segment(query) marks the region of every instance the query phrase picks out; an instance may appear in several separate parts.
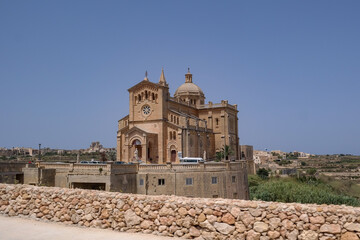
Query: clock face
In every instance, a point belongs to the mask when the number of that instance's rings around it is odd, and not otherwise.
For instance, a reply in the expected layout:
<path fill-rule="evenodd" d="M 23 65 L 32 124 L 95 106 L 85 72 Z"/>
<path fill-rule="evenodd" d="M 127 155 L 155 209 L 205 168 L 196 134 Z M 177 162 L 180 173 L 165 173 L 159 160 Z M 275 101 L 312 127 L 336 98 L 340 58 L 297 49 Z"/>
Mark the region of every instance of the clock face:
<path fill-rule="evenodd" d="M 150 106 L 146 105 L 142 107 L 142 111 L 144 115 L 149 115 L 151 111 L 151 110 Z"/>

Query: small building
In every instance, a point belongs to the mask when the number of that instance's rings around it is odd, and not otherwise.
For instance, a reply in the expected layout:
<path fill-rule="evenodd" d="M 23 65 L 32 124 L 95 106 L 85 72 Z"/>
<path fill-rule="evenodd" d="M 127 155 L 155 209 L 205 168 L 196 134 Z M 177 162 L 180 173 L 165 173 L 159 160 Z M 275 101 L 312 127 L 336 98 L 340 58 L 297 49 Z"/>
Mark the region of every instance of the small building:
<path fill-rule="evenodd" d="M 241 160 L 245 160 L 247 163 L 248 174 L 256 174 L 257 168 L 258 166 L 255 164 L 254 159 L 253 150 L 253 146 L 249 145 L 240 145 L 239 149 L 240 147 Z"/>
<path fill-rule="evenodd" d="M 249 193 L 247 175 L 247 167 L 245 161 L 225 162 L 202 163 L 194 164 L 175 164 L 171 163 L 163 164 L 118 164 L 111 162 L 104 164 L 53 163 L 38 162 L 36 166 L 28 166 L 22 169 L 24 173 L 24 184 L 73 188 L 91 189 L 150 195 L 173 195 L 191 197 L 222 198 L 241 199 L 249 199 Z"/>

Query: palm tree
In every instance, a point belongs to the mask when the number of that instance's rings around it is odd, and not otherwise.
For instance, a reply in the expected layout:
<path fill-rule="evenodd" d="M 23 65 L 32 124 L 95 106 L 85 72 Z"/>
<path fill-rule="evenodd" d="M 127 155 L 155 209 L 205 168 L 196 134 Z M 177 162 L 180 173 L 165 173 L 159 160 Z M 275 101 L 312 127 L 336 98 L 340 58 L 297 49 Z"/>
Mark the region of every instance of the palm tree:
<path fill-rule="evenodd" d="M 227 160 L 229 159 L 229 157 L 233 152 L 230 146 L 226 145 L 220 150 L 221 151 L 216 152 L 216 159 L 217 161 L 221 161 L 222 159 Z"/>
<path fill-rule="evenodd" d="M 221 161 L 223 158 L 223 151 L 220 151 L 216 152 L 216 161 Z"/>
<path fill-rule="evenodd" d="M 233 152 L 230 146 L 229 145 L 225 145 L 222 149 L 223 157 L 226 159 L 224 160 L 228 160 L 229 158 L 229 154 L 230 156 Z"/>

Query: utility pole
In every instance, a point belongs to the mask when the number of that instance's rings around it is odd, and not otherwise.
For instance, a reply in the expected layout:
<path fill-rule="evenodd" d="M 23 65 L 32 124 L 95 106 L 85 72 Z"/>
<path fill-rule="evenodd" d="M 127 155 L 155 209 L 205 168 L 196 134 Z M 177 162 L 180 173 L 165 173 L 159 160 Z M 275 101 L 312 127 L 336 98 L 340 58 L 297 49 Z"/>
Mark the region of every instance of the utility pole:
<path fill-rule="evenodd" d="M 41 144 L 39 144 L 38 157 L 38 161 L 41 161 Z"/>

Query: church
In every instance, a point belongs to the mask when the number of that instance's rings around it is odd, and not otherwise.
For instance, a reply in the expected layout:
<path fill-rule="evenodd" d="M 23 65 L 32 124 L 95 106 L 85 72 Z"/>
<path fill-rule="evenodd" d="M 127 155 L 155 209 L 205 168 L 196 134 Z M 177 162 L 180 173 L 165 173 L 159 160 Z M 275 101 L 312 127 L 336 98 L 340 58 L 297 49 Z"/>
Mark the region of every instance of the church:
<path fill-rule="evenodd" d="M 197 157 L 209 161 L 216 159 L 216 153 L 226 146 L 230 146 L 230 154 L 223 160 L 240 160 L 239 147 L 237 105 L 230 105 L 226 99 L 219 103 L 205 102 L 205 94 L 193 81 L 193 77 L 189 69 L 185 76 L 185 82 L 177 88 L 174 97 L 170 95 L 168 83 L 162 68 L 159 82 L 151 82 L 146 73 L 144 79 L 129 89 L 129 114 L 118 121 L 117 142 L 117 161 L 130 162 L 140 162 L 149 164 L 179 163 L 180 158 L 187 157 Z"/>
<path fill-rule="evenodd" d="M 249 199 L 249 193 L 247 173 L 247 161 L 240 159 L 240 151 L 238 133 L 237 105 L 230 105 L 225 99 L 219 103 L 205 102 L 205 94 L 193 81 L 193 77 L 189 70 L 185 75 L 185 81 L 175 92 L 174 96 L 170 95 L 168 82 L 162 69 L 158 83 L 151 82 L 146 73 L 144 79 L 129 89 L 129 114 L 118 121 L 117 142 L 117 161 L 136 164 L 118 164 L 114 162 L 109 162 L 98 164 L 74 163 L 58 163 L 38 162 L 35 166 L 27 165 L 23 170 L 25 184 L 74 188 L 97 189 L 126 193 L 131 193 L 149 195 L 171 195 L 191 197 L 241 199 Z M 216 157 L 216 153 L 220 151 L 225 147 L 232 150 L 221 162 L 212 162 Z M 180 159 L 185 157 L 196 157 L 204 159 L 196 164 L 180 164 Z"/>

